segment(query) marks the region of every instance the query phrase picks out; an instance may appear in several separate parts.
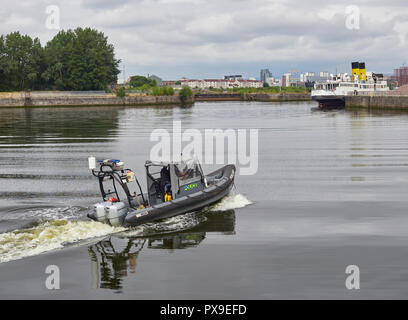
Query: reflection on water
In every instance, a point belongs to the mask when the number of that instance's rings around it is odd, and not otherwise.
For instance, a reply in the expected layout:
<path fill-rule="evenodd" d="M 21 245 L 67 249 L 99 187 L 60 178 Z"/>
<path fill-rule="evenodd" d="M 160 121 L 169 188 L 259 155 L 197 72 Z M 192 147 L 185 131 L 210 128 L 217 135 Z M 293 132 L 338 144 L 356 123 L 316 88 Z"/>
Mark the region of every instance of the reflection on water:
<path fill-rule="evenodd" d="M 195 214 L 202 215 L 205 219 L 200 219 L 201 223 L 187 231 L 137 237 L 127 236 L 126 232 L 111 236 L 88 247 L 88 250 L 91 262 L 92 288 L 95 289 L 99 288 L 115 290 L 116 292 L 120 293 L 123 287 L 122 282 L 124 278 L 137 274 L 138 254 L 143 250 L 165 250 L 169 252 L 176 250 L 191 248 L 198 246 L 206 237 L 207 233 L 221 233 L 225 235 L 231 235 L 235 234 L 235 213 L 234 210 L 211 212 L 200 212 Z"/>
<path fill-rule="evenodd" d="M 89 254 L 91 259 L 92 288 L 107 288 L 116 290 L 122 288 L 122 278 L 128 276 L 128 272 L 132 274 L 136 272 L 136 260 L 139 253 L 142 249 L 146 241 L 145 239 L 128 239 L 126 244 L 123 248 L 120 241 L 118 244 L 113 237 L 111 237 L 88 247 Z"/>
<path fill-rule="evenodd" d="M 108 107 L 104 108 L 91 107 L 81 108 L 68 108 L 13 108 L 1 110 L 0 117 L 0 146 L 12 144 L 18 145 L 23 144 L 26 148 L 28 144 L 49 142 L 64 143 L 75 142 L 88 143 L 94 141 L 97 137 L 99 142 L 108 141 L 115 136 L 115 132 L 118 127 L 118 115 L 121 109 Z"/>
<path fill-rule="evenodd" d="M 189 247 L 194 247 L 196 246 L 205 239 L 205 232 L 199 232 L 193 233 L 178 233 L 174 235 L 168 236 L 167 237 L 163 236 L 156 238 L 153 237 L 149 239 L 148 244 L 148 249 L 166 249 L 170 250 L 179 249 L 185 249 Z"/>

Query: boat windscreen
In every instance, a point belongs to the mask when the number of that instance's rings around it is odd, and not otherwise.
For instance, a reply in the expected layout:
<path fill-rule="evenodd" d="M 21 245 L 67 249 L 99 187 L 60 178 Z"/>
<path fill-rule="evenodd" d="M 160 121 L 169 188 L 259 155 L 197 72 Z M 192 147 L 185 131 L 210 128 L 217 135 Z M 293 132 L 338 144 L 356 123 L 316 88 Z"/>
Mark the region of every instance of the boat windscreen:
<path fill-rule="evenodd" d="M 175 173 L 179 181 L 179 184 L 182 185 L 201 179 L 201 172 L 200 168 L 199 163 L 193 160 L 189 160 L 187 161 L 183 161 L 175 165 Z"/>

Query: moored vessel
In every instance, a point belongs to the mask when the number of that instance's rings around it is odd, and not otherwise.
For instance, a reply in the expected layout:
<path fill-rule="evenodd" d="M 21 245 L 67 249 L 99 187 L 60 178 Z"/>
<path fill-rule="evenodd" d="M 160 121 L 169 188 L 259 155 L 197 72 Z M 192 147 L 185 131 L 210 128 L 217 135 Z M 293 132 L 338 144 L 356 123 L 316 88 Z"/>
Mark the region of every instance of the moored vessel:
<path fill-rule="evenodd" d="M 383 92 L 390 91 L 386 81 L 383 81 L 383 75 L 372 72 L 366 72 L 365 63 L 353 62 L 352 65 L 352 73 L 351 78 L 348 74 L 338 75 L 329 79 L 324 82 L 318 82 L 314 84 L 314 88 L 311 93 L 312 100 L 319 102 L 319 108 L 323 109 L 344 108 L 345 104 L 345 99 L 346 95 L 373 94 L 377 92 Z"/>

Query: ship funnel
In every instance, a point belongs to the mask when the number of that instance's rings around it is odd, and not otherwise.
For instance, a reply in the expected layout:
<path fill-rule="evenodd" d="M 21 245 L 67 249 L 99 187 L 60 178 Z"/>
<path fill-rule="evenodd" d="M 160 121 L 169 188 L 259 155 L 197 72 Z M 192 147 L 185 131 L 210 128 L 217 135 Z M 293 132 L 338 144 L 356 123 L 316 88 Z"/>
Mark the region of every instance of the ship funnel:
<path fill-rule="evenodd" d="M 365 63 L 363 62 L 352 62 L 352 79 L 353 81 L 358 80 L 363 81 L 367 81 L 366 70 Z"/>
<path fill-rule="evenodd" d="M 352 62 L 352 79 L 353 81 L 358 80 L 359 80 L 360 76 L 360 63 L 358 62 Z"/>
<path fill-rule="evenodd" d="M 359 62 L 360 76 L 360 80 L 365 81 L 367 81 L 366 70 L 365 64 L 366 63 L 362 62 L 360 64 Z"/>

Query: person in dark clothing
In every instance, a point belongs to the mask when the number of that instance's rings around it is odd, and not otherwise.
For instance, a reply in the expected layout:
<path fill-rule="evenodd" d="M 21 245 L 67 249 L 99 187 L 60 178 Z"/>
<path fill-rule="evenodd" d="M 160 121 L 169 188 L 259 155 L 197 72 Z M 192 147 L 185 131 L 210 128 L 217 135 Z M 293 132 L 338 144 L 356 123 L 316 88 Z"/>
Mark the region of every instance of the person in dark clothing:
<path fill-rule="evenodd" d="M 170 174 L 168 166 L 166 166 L 162 168 L 160 172 L 161 180 L 163 183 L 168 182 L 170 182 Z"/>
<path fill-rule="evenodd" d="M 170 176 L 169 168 L 170 167 L 166 166 L 162 168 L 160 172 L 161 181 L 161 185 L 163 189 L 163 194 L 164 194 L 168 193 L 171 189 Z"/>

